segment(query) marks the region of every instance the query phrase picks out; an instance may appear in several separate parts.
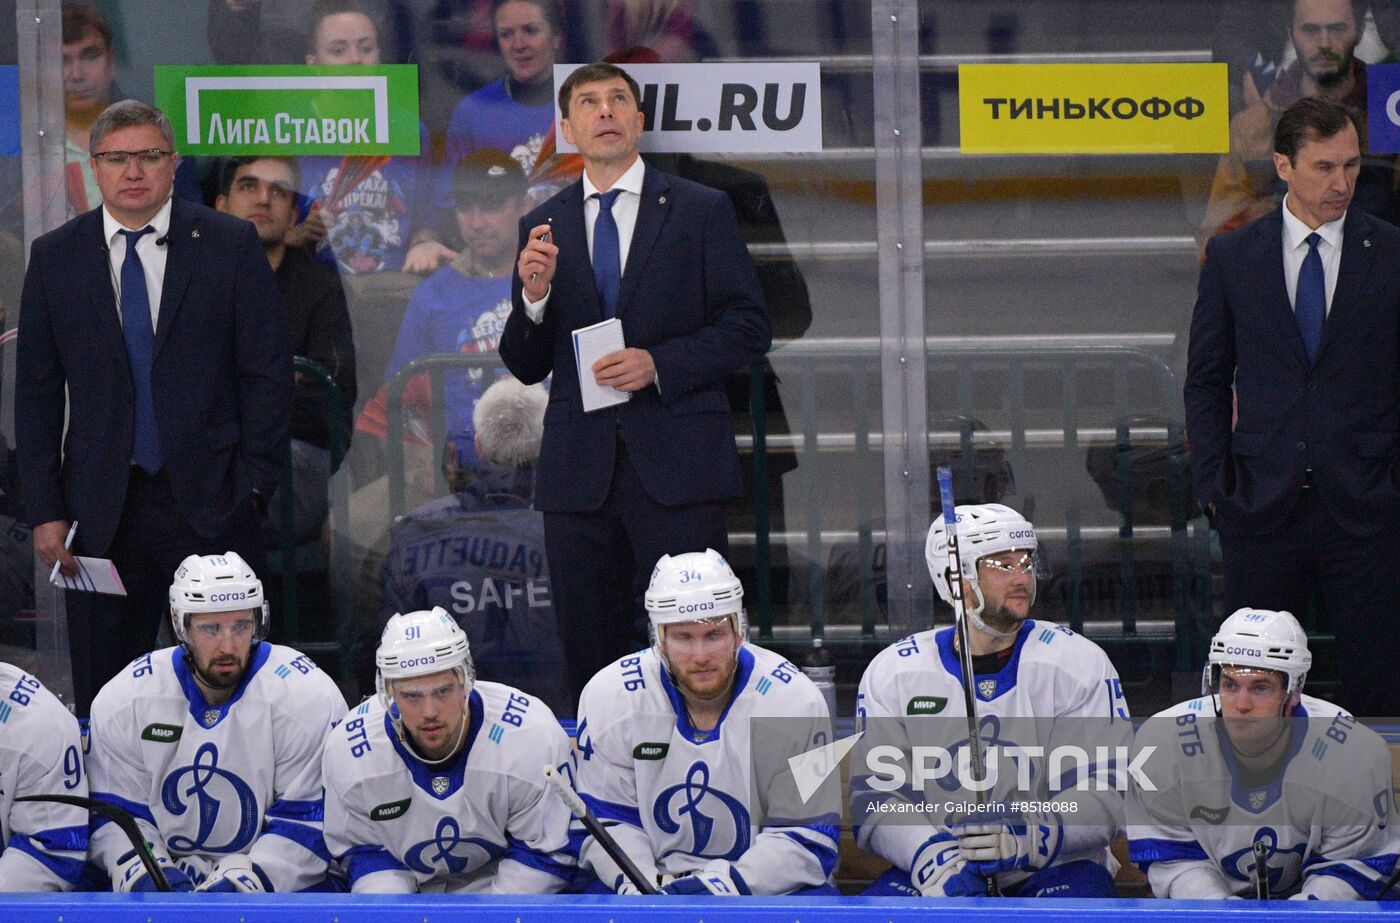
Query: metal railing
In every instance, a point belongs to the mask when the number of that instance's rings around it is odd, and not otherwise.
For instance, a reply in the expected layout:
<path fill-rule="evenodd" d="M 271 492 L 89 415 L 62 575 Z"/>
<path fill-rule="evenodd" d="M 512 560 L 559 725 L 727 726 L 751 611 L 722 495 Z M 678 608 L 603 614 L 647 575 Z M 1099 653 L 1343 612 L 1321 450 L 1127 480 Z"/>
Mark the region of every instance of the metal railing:
<path fill-rule="evenodd" d="M 295 544 L 295 490 L 290 442 L 278 492 L 280 527 L 279 559 L 276 563 L 282 578 L 281 609 L 288 645 L 314 658 L 328 655 L 336 659 L 336 679 L 353 684 L 354 672 L 351 657 L 353 631 L 349 602 L 350 569 L 348 496 L 334 478 L 329 479 L 329 545 L 325 563 L 327 570 L 333 620 L 333 640 L 315 640 L 302 637 L 303 627 L 298 598 L 298 573 L 312 564 L 313 549 Z M 344 401 L 338 386 L 325 368 L 310 358 L 295 356 L 293 362 L 295 371 L 320 388 L 326 396 L 329 421 L 331 471 L 338 469 L 346 454 L 349 442 Z"/>
<path fill-rule="evenodd" d="M 1000 344 L 931 337 L 926 344 L 932 388 L 951 372 L 994 369 L 1005 377 L 1004 406 L 1010 424 L 994 431 L 971 428 L 929 434 L 929 449 L 956 445 L 969 463 L 979 446 L 1007 446 L 1013 471 L 1028 472 L 1031 452 L 1059 451 L 1064 505 L 1063 521 L 1042 523 L 1037 530 L 1050 539 L 1063 539 L 1066 557 L 1067 621 L 1076 632 L 1087 629 L 1082 588 L 1085 543 L 1118 543 L 1120 610 L 1114 639 L 1171 646 L 1175 667 L 1189 669 L 1195 612 L 1209 603 L 1209 537 L 1203 525 L 1196 526 L 1197 545 L 1193 553 L 1184 443 L 1176 378 L 1162 360 L 1147 348 L 1110 342 L 1076 346 L 1023 340 Z M 798 422 L 789 434 L 768 434 L 763 366 L 749 370 L 753 434 L 740 434 L 737 445 L 752 463 L 754 531 L 733 533 L 734 548 L 752 548 L 754 559 L 752 622 L 757 638 L 768 639 L 793 634 L 774 624 L 774 544 L 806 552 L 807 631 L 823 636 L 830 628 L 824 607 L 825 551 L 835 540 L 855 539 L 860 562 L 859 631 L 837 630 L 836 635 L 867 645 L 884 636 L 873 593 L 872 550 L 882 536 L 880 494 L 873 477 L 856 476 L 850 487 L 857 517 L 856 530 L 834 530 L 822 521 L 831 486 L 820 481 L 818 457 L 842 452 L 855 456 L 855 471 L 877 470 L 885 438 L 878 428 L 879 340 L 789 341 L 769 355 L 782 368 L 790 407 Z M 488 375 L 501 369 L 499 358 L 489 355 L 442 354 L 423 357 L 408 364 L 386 385 L 389 513 L 393 519 L 406 513 L 403 395 L 408 382 L 421 373 L 430 375 L 433 400 L 426 438 L 435 448 L 443 442 L 444 380 L 449 373 L 479 370 Z M 1170 523 L 1142 526 L 1135 520 L 1128 448 L 1147 442 L 1167 446 L 1171 498 Z M 1081 448 L 1091 441 L 1116 446 L 1120 519 L 1116 527 L 1086 525 L 1077 497 L 1085 475 Z M 1136 544 L 1146 539 L 1169 543 L 1173 619 L 1140 621 L 1136 584 Z M 773 531 L 767 474 L 775 451 L 793 451 L 798 459 L 797 484 L 805 521 L 802 529 Z M 1092 374 L 1112 380 L 1111 411 L 1116 421 L 1147 410 L 1169 420 L 1165 425 L 1086 426 L 1081 423 L 1077 383 Z M 1026 408 L 1027 376 L 1055 372 L 1062 388 L 1058 427 L 1030 421 Z M 822 423 L 838 411 L 818 399 L 818 382 L 826 375 L 848 383 L 850 426 L 834 432 Z M 979 413 L 968 374 L 957 374 L 956 396 L 941 406 L 969 421 Z M 1132 377 L 1147 381 L 1152 406 L 1135 405 L 1129 391 Z M 963 466 L 960 495 L 973 493 L 973 463 Z M 1101 637 L 1109 629 L 1103 622 L 1091 622 L 1090 633 Z M 446 489 L 438 473 L 439 493 Z"/>

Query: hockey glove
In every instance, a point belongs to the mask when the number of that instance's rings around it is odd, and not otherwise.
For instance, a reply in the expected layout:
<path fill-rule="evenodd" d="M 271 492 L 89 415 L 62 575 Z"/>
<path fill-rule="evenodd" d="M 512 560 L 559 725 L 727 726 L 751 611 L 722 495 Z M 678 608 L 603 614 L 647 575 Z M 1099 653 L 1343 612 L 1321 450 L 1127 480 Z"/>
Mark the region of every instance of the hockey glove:
<path fill-rule="evenodd" d="M 965 860 L 961 856 L 957 838 L 942 833 L 927 841 L 914 856 L 910 876 L 914 886 L 923 897 L 981 896 L 987 894 L 986 879 L 967 869 Z"/>
<path fill-rule="evenodd" d="M 121 857 L 118 861 L 121 865 L 113 879 L 114 891 L 120 893 L 156 892 L 157 888 L 155 882 L 147 871 L 139 856 L 133 851 Z M 194 884 L 190 876 L 183 870 L 174 864 L 168 856 L 156 854 L 155 858 L 172 890 L 176 892 L 189 892 L 194 890 Z"/>
<path fill-rule="evenodd" d="M 232 854 L 220 859 L 205 879 L 195 890 L 200 892 L 223 893 L 268 893 L 274 891 L 263 871 L 244 854 Z"/>
<path fill-rule="evenodd" d="M 1058 817 L 1043 818 L 1014 816 L 995 821 L 958 824 L 953 829 L 959 840 L 960 853 L 968 868 L 981 875 L 991 875 L 1003 872 L 1039 869 L 1049 866 L 1058 855 L 1062 833 Z"/>
<path fill-rule="evenodd" d="M 742 878 L 727 860 L 716 860 L 694 874 L 678 878 L 661 889 L 662 894 L 685 895 L 705 894 L 720 896 L 748 895 L 752 892 Z"/>

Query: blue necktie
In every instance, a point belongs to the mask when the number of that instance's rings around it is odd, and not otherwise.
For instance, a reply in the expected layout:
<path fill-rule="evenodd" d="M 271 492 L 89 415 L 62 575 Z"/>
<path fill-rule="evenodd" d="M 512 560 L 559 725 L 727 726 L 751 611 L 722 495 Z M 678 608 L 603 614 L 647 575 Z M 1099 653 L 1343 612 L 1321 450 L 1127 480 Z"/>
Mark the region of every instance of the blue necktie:
<path fill-rule="evenodd" d="M 1298 277 L 1295 295 L 1295 315 L 1309 361 L 1313 361 L 1317 354 L 1322 336 L 1326 309 L 1325 277 L 1318 247 L 1321 237 L 1315 232 L 1307 236 L 1306 241 L 1309 245 L 1309 250 L 1302 263 Z"/>
<path fill-rule="evenodd" d="M 120 295 L 123 330 L 135 393 L 135 426 L 133 458 L 142 469 L 154 475 L 165 465 L 160 447 L 152 394 L 152 374 L 155 340 L 145 275 L 136 247 L 137 241 L 144 235 L 155 231 L 148 226 L 138 231 L 119 230 L 126 239 L 126 252 L 120 274 Z"/>
<path fill-rule="evenodd" d="M 604 193 L 595 193 L 594 197 L 598 199 L 600 207 L 594 227 L 592 263 L 598 292 L 603 305 L 605 318 L 615 317 L 621 282 L 620 250 L 618 229 L 610 209 L 622 190 L 615 189 Z"/>

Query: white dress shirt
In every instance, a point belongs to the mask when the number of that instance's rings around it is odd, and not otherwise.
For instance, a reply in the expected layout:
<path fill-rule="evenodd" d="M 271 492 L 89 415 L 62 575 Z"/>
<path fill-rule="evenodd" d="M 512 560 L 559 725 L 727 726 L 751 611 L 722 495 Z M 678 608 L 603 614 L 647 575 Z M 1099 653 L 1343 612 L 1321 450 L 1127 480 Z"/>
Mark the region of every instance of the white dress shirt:
<path fill-rule="evenodd" d="M 172 205 L 172 200 L 168 200 L 148 223 L 155 231 L 144 235 L 135 244 L 145 277 L 153 332 L 157 327 L 169 245 L 157 245 L 156 240 L 166 238 L 169 231 Z M 140 230 L 122 225 L 104 205 L 102 209 L 104 230 L 111 270 L 110 274 L 116 301 L 119 323 L 121 319 L 121 300 L 120 283 L 122 266 L 126 256 L 127 238 L 118 232 L 125 230 Z"/>
<path fill-rule="evenodd" d="M 645 170 L 645 165 L 640 155 L 610 188 L 622 191 L 612 205 L 611 213 L 617 226 L 619 242 L 620 276 L 625 274 L 632 239 L 638 214 Z M 584 219 L 587 243 L 591 259 L 593 249 L 594 227 L 601 205 L 596 195 L 599 191 L 592 182 L 585 169 L 582 177 L 584 204 Z M 550 292 L 537 302 L 532 302 L 522 293 L 527 315 L 536 324 L 541 323 Z"/>
<path fill-rule="evenodd" d="M 1298 278 L 1303 262 L 1310 249 L 1305 238 L 1314 231 L 1309 228 L 1287 208 L 1289 197 L 1285 196 L 1282 212 L 1283 216 L 1282 240 L 1284 275 L 1289 300 L 1296 310 L 1296 293 Z M 1345 215 L 1343 217 L 1319 226 L 1316 230 L 1321 239 L 1317 247 L 1324 271 L 1326 302 L 1326 312 L 1329 316 L 1338 277 Z"/>

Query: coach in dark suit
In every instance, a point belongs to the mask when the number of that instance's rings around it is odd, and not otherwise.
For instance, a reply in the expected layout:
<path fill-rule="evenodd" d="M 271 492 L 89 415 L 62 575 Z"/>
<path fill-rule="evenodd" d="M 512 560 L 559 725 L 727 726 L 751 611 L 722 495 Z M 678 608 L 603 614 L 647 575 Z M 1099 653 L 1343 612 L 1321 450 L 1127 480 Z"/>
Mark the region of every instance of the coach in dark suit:
<path fill-rule="evenodd" d="M 592 64 L 574 71 L 559 90 L 563 135 L 584 157 L 585 176 L 523 218 L 513 306 L 498 349 L 510 372 L 528 384 L 554 374 L 537 477 L 536 507 L 545 513 L 545 537 L 558 617 L 576 691 L 610 661 L 637 648 L 634 623 L 652 567 L 662 554 L 727 548 L 724 501 L 742 493 L 734 430 L 722 382 L 727 374 L 763 356 L 772 340 L 760 289 L 730 203 L 724 193 L 647 168 L 636 151 L 643 126 L 637 84 L 612 64 Z M 612 317 L 622 320 L 626 347 L 581 370 L 575 364 L 571 331 Z M 632 394 L 627 403 L 586 414 L 581 405 L 579 374 Z"/>
<path fill-rule="evenodd" d="M 1359 715 L 1393 715 L 1400 700 L 1400 508 L 1396 463 L 1400 453 L 1400 230 L 1350 207 L 1361 157 L 1356 116 L 1336 102 L 1314 96 L 1286 109 L 1275 132 L 1275 167 L 1288 189 L 1282 208 L 1235 231 L 1213 238 L 1207 247 L 1192 324 L 1185 401 L 1196 493 L 1211 511 L 1222 541 L 1226 613 L 1245 606 L 1306 613 L 1315 588 L 1337 637 L 1345 706 Z M 1232 389 L 1239 415 L 1232 426 Z"/>
<path fill-rule="evenodd" d="M 79 522 L 73 552 L 113 558 L 129 595 L 125 598 L 70 592 L 67 597 L 74 692 L 81 715 L 97 690 L 131 659 L 152 648 L 174 572 L 185 555 L 237 551 L 260 571 L 264 558 L 258 533 L 259 503 L 275 488 L 285 459 L 292 381 L 290 346 L 276 284 L 252 224 L 170 196 L 177 159 L 170 124 L 161 111 L 131 99 L 113 105 L 99 117 L 91 132 L 92 161 L 104 205 L 35 240 L 23 290 L 17 362 L 16 427 L 23 494 L 40 559 L 74 573 L 73 556 L 62 547 L 71 520 Z M 65 387 L 69 419 L 65 436 Z"/>

